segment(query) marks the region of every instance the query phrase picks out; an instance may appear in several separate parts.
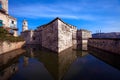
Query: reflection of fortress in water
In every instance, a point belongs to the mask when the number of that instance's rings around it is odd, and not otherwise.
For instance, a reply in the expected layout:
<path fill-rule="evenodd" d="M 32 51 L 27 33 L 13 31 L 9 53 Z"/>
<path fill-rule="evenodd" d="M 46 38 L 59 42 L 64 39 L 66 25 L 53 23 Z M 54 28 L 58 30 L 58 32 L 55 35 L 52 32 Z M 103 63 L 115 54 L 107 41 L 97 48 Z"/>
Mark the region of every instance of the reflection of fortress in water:
<path fill-rule="evenodd" d="M 79 51 L 78 52 L 73 50 L 74 49 L 70 48 L 66 50 L 59 54 L 58 54 L 51 52 L 44 51 L 44 49 L 39 47 L 39 44 L 36 48 L 36 44 L 35 46 L 31 45 L 33 46 L 27 46 L 27 54 L 25 55 L 27 58 L 31 58 L 35 57 L 36 58 L 41 62 L 45 65 L 44 66 L 55 80 L 61 80 L 64 76 L 65 74 L 68 70 L 70 66 L 77 58 L 77 57 L 81 57 L 87 54 L 87 52 L 83 52 L 83 53 Z"/>
<path fill-rule="evenodd" d="M 65 74 L 66 74 L 70 67 L 73 62 L 79 57 L 79 58 L 87 55 L 89 53 L 85 51 L 78 51 L 74 50 L 71 48 L 68 49 L 59 54 L 56 54 L 52 52 L 43 51 L 45 50 L 41 48 L 37 46 L 36 48 L 36 46 L 32 46 L 32 48 L 29 46 L 27 46 L 28 50 L 28 52 L 26 56 L 33 58 L 34 57 L 38 59 L 38 60 L 44 64 L 44 66 L 55 80 L 59 80 L 63 79 Z M 119 63 L 118 62 L 120 59 L 118 59 L 119 57 L 111 55 L 108 55 L 104 56 L 104 57 L 103 59 L 103 55 L 97 54 L 99 55 L 95 55 L 95 56 L 109 64 L 112 65 L 117 68 L 120 69 L 118 66 Z M 95 53 L 95 51 L 91 49 L 89 52 L 92 54 L 93 54 L 93 55 L 97 53 L 96 51 Z M 99 53 L 103 53 L 107 54 L 108 53 L 102 52 Z M 112 62 L 110 61 L 113 60 Z M 41 51 L 39 50 L 41 49 Z"/>
<path fill-rule="evenodd" d="M 0 63 L 0 80 L 7 80 L 11 77 L 9 76 L 15 77 L 11 75 L 15 74 L 14 73 L 18 75 L 23 75 L 24 77 L 30 79 L 28 80 L 37 79 L 35 78 L 41 79 L 40 75 L 41 77 L 42 75 L 42 80 L 64 80 L 64 76 L 66 75 L 70 68 L 72 64 L 73 63 L 79 58 L 81 58 L 88 55 L 88 52 L 78 51 L 74 50 L 71 48 L 68 49 L 59 54 L 53 53 L 54 52 L 43 50 L 45 49 L 38 46 L 34 45 L 31 46 L 28 46 L 27 45 L 25 54 L 22 54 L 21 58 L 19 58 L 20 60 L 20 62 L 18 62 L 18 57 L 15 58 L 16 55 L 17 57 L 17 53 L 15 56 L 8 56 L 12 54 L 7 54 L 0 56 L 0 57 L 2 61 Z M 111 55 L 107 55 L 105 52 L 106 55 L 102 55 L 103 52 L 98 53 L 98 49 L 96 53 L 95 50 L 89 49 L 91 54 L 97 57 L 102 60 L 103 60 L 107 63 L 112 65 L 120 69 L 120 67 L 116 65 L 120 65 L 118 61 L 120 60 L 119 57 Z M 16 51 L 22 53 L 25 51 L 23 50 L 19 50 L 21 51 Z M 36 74 L 37 76 L 33 75 Z M 29 76 L 32 75 L 34 76 Z M 13 53 L 15 53 L 14 51 Z M 26 73 L 27 71 L 27 75 Z M 19 56 L 19 53 L 18 54 Z"/>
<path fill-rule="evenodd" d="M 96 48 L 88 47 L 89 49 L 89 53 L 93 55 L 101 60 L 102 60 L 107 63 L 113 66 L 114 67 L 115 67 L 120 70 L 120 61 L 119 63 L 120 59 L 120 55 L 116 54 L 108 53 L 108 52 L 97 49 Z M 97 54 L 96 55 L 96 53 L 97 53 Z"/>

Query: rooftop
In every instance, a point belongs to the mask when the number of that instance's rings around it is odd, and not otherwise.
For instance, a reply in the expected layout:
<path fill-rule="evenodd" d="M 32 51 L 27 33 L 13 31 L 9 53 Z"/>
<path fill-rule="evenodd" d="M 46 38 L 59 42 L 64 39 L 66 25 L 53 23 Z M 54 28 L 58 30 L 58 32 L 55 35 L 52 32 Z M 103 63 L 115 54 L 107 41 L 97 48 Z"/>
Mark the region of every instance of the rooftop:
<path fill-rule="evenodd" d="M 48 25 L 52 23 L 57 20 L 59 20 L 65 24 L 71 27 L 75 27 L 76 29 L 76 26 L 71 25 L 63 21 L 61 18 L 57 17 L 55 19 L 48 23 L 40 26 L 36 28 L 38 28 L 43 27 Z"/>

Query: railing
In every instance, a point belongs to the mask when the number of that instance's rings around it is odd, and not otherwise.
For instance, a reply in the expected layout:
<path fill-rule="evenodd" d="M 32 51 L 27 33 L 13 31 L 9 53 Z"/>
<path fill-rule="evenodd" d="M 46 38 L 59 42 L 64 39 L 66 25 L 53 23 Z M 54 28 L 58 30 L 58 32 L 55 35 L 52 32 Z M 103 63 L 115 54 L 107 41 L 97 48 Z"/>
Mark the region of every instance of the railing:
<path fill-rule="evenodd" d="M 16 25 L 15 24 L 11 24 L 10 27 L 12 29 L 17 29 Z"/>

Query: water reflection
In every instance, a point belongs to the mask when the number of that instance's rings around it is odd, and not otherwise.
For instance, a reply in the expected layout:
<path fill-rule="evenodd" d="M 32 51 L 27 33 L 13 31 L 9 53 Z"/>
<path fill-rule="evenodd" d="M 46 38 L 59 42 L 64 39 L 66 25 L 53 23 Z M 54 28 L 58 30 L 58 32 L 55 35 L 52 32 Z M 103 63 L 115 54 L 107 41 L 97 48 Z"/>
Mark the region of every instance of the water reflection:
<path fill-rule="evenodd" d="M 32 48 L 29 46 L 27 46 L 27 52 L 28 52 L 25 56 L 25 57 L 29 56 L 29 58 L 33 58 L 33 55 L 35 59 L 36 59 L 43 64 L 46 69 L 49 73 L 49 74 L 52 78 L 54 80 L 61 80 L 64 75 L 68 70 L 71 64 L 72 63 L 76 60 L 77 56 L 77 52 L 75 51 L 71 48 L 67 49 L 68 50 L 61 52 L 63 53 L 58 54 L 54 53 L 49 51 L 49 52 L 44 50 L 42 47 L 42 49 L 38 47 L 34 46 L 32 46 Z"/>
<path fill-rule="evenodd" d="M 76 44 L 78 45 L 73 45 L 73 49 L 78 50 L 82 50 L 87 51 L 88 49 L 87 44 Z"/>
<path fill-rule="evenodd" d="M 57 54 L 40 47 L 39 45 L 29 45 L 25 47 L 25 52 L 22 52 L 22 55 L 17 57 L 12 58 L 10 54 L 7 55 L 10 55 L 6 57 L 2 55 L 0 57 L 2 61 L 0 61 L 0 80 L 8 80 L 9 77 L 9 79 L 10 80 L 109 80 L 120 80 L 120 71 L 118 70 L 119 68 L 120 66 L 119 61 L 120 56 L 117 56 L 109 55 L 103 52 L 98 53 L 99 51 L 95 52 L 95 50 L 91 49 L 89 51 L 90 54 L 89 55 L 87 51 L 81 51 L 73 49 L 75 48 L 70 48 L 65 51 L 61 52 L 63 53 Z M 16 51 L 16 53 L 20 52 L 21 51 Z M 4 66 L 8 65 L 7 66 L 7 67 Z M 107 64 L 109 63 L 110 65 Z M 118 69 L 116 69 L 117 67 Z M 115 67 L 112 67 L 113 66 Z M 9 76 L 8 75 L 9 73 Z"/>
<path fill-rule="evenodd" d="M 82 57 L 78 57 L 76 61 L 75 59 L 75 62 L 73 62 L 68 71 L 64 76 L 63 80 L 120 80 L 120 71 L 117 69 L 120 69 L 120 55 L 118 55 L 110 53 L 104 52 L 100 50 L 92 48 L 89 48 L 89 53 L 91 54 L 86 54 L 86 55 Z"/>
<path fill-rule="evenodd" d="M 2 55 L 0 55 L 0 80 L 8 80 L 14 73 L 18 71 L 18 58 L 21 54 L 25 52 L 25 50 L 21 49 L 19 49 L 8 53 L 6 53 Z"/>
<path fill-rule="evenodd" d="M 89 53 L 92 55 L 105 62 L 108 64 L 109 64 L 116 68 L 120 70 L 120 55 L 114 54 L 116 53 L 111 53 L 99 50 L 95 48 L 89 47 Z"/>

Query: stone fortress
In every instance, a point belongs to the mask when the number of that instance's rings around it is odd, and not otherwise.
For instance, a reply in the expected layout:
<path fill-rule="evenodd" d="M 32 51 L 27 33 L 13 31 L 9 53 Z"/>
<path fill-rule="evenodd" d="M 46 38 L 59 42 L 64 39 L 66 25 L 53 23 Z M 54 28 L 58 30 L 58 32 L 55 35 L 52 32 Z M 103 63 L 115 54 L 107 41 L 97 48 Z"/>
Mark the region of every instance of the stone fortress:
<path fill-rule="evenodd" d="M 9 33 L 13 35 L 14 36 L 18 36 L 17 31 L 18 31 L 17 26 L 17 22 L 16 18 L 10 16 L 8 12 L 8 0 L 0 0 L 0 28 L 3 28 L 9 31 Z"/>
<path fill-rule="evenodd" d="M 57 16 L 57 18 L 47 24 L 45 24 L 41 26 L 37 27 L 37 29 L 35 30 L 28 30 L 28 25 L 27 20 L 23 20 L 22 29 L 21 35 L 25 40 L 27 45 L 28 44 L 38 44 L 42 46 L 43 47 L 55 52 L 59 53 L 63 51 L 68 48 L 73 47 L 73 46 L 78 47 L 78 45 L 80 45 L 82 49 L 82 50 L 86 50 L 87 47 L 87 43 L 88 39 L 92 37 L 91 32 L 87 30 L 83 30 L 83 29 L 78 30 L 76 27 L 66 23 L 59 18 Z M 86 48 L 84 48 L 85 46 Z"/>

